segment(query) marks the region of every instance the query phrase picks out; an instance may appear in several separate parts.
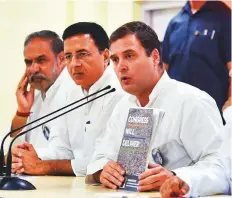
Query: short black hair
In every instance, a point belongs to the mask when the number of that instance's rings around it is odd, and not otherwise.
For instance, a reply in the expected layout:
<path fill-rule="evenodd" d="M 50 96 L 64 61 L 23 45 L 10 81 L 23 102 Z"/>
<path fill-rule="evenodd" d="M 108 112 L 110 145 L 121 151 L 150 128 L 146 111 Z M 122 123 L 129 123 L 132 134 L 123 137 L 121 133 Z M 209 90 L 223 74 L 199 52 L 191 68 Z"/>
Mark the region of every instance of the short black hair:
<path fill-rule="evenodd" d="M 142 22 L 138 21 L 134 21 L 125 24 L 121 26 L 112 33 L 110 37 L 110 45 L 115 41 L 126 36 L 131 34 L 135 35 L 140 42 L 143 47 L 144 48 L 147 55 L 148 56 L 150 56 L 152 51 L 155 49 L 157 49 L 160 55 L 160 42 L 156 33 L 151 27 Z M 162 68 L 162 63 L 160 60 L 159 66 Z"/>
<path fill-rule="evenodd" d="M 62 35 L 63 40 L 67 40 L 66 39 L 75 35 L 82 34 L 88 34 L 92 37 L 94 41 L 96 46 L 100 52 L 106 49 L 109 49 L 109 38 L 105 30 L 98 24 L 91 22 L 80 22 L 73 24 L 68 27 L 64 30 L 63 37 Z"/>
<path fill-rule="evenodd" d="M 64 50 L 63 42 L 60 38 L 59 35 L 52 31 L 48 30 L 43 30 L 41 31 L 34 32 L 30 34 L 29 34 L 26 38 L 24 42 L 24 49 L 27 46 L 30 41 L 36 38 L 41 38 L 47 40 L 51 40 L 51 49 L 55 55 L 56 56 L 62 51 Z"/>

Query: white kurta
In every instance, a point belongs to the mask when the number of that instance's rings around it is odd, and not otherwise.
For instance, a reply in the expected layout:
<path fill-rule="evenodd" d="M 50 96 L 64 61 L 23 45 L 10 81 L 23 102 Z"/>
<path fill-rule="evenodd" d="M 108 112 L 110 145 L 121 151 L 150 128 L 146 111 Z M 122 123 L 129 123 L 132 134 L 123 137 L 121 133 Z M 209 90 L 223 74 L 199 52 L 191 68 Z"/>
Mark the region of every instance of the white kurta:
<path fill-rule="evenodd" d="M 157 149 L 160 151 L 164 161 L 162 165 L 166 168 L 175 171 L 177 175 L 190 185 L 190 192 L 191 196 L 206 195 L 218 193 L 225 193 L 228 188 L 228 182 L 225 177 L 221 163 L 217 158 L 217 151 L 221 145 L 223 139 L 217 134 L 222 126 L 222 120 L 214 100 L 207 94 L 192 86 L 170 79 L 165 72 L 160 80 L 154 88 L 149 97 L 149 102 L 146 106 L 147 108 L 162 109 L 165 114 L 157 130 L 153 132 L 153 136 L 151 142 L 151 146 L 149 154 L 149 162 L 154 163 L 152 156 L 152 150 Z M 87 169 L 87 182 L 91 180 L 91 175 L 104 167 L 108 160 L 112 160 L 117 161 L 118 154 L 129 110 L 128 108 L 140 106 L 135 96 L 127 94 L 119 103 L 116 107 L 108 123 L 107 130 L 99 148 L 94 154 L 90 164 Z"/>
<path fill-rule="evenodd" d="M 228 170 L 227 175 L 229 176 L 230 188 L 230 194 L 232 195 L 232 159 L 232 123 L 232 105 L 224 110 L 223 115 L 226 121 L 226 125 L 224 126 L 222 131 L 221 133 L 224 139 L 224 141 L 222 147 L 220 151 L 221 151 L 221 155 L 225 158 L 225 164 L 228 168 L 226 169 Z"/>
<path fill-rule="evenodd" d="M 75 85 L 74 81 L 71 78 L 68 72 L 66 66 L 64 69 L 56 80 L 54 84 L 47 90 L 45 99 L 43 101 L 41 94 L 41 92 L 37 91 L 35 91 L 35 96 L 33 105 L 31 109 L 32 114 L 28 117 L 27 123 L 28 123 L 35 120 L 64 106 L 67 104 L 67 95 L 69 92 Z M 53 131 L 51 130 L 52 126 L 55 123 L 52 121 L 50 122 L 32 130 L 33 131 L 27 133 L 27 134 L 20 137 L 15 142 L 19 144 L 25 141 L 32 143 L 34 147 L 39 148 L 47 148 L 49 143 L 49 137 L 52 133 Z M 52 116 L 49 117 L 44 119 L 24 128 L 22 131 L 25 131 L 53 117 L 50 117 Z M 8 138 L 8 143 L 9 141 L 13 138 Z"/>
<path fill-rule="evenodd" d="M 93 85 L 91 87 L 88 93 L 84 92 L 80 86 L 76 86 L 76 87 L 69 96 L 70 103 L 81 98 L 85 97 L 87 94 L 91 94 L 109 85 L 113 88 L 116 88 L 116 92 L 110 93 L 84 106 L 77 109 L 58 120 L 58 122 L 63 123 L 61 128 L 57 128 L 57 133 L 52 135 L 49 147 L 44 153 L 39 152 L 39 157 L 45 160 L 52 159 L 71 159 L 71 163 L 73 171 L 77 176 L 82 176 L 86 175 L 87 164 L 88 164 L 97 145 L 101 138 L 102 133 L 104 132 L 109 118 L 116 104 L 122 98 L 124 93 L 121 88 L 118 80 L 112 68 L 108 67 L 101 78 Z M 104 93 L 103 92 L 89 98 L 89 100 L 100 95 Z M 86 102 L 86 100 L 82 102 Z"/>

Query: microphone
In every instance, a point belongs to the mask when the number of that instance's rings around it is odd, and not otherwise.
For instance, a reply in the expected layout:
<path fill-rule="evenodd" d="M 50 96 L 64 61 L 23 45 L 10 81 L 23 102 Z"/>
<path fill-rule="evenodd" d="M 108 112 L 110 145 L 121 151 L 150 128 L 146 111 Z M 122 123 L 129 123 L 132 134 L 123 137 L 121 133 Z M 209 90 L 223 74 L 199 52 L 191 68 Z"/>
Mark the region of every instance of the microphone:
<path fill-rule="evenodd" d="M 53 120 L 70 112 L 80 107 L 97 99 L 112 92 L 116 91 L 115 87 L 114 89 L 113 87 L 112 89 L 94 98 L 75 107 L 56 116 L 33 127 L 32 128 L 20 133 L 14 137 L 10 144 L 7 158 L 6 175 L 7 176 L 4 176 L 0 184 L 0 190 L 31 190 L 36 189 L 31 183 L 25 180 L 21 179 L 17 177 L 11 177 L 12 159 L 12 155 L 11 150 L 12 152 L 12 146 L 15 140 L 19 137 L 34 129 L 43 125 Z M 55 112 L 57 112 L 72 105 L 74 103 L 72 103 L 56 111 Z M 102 91 L 110 88 L 110 86 L 107 86 L 107 87 L 97 92 L 98 93 Z M 85 99 L 91 96 L 96 94 L 96 91 L 95 93 L 90 95 L 87 97 L 81 99 L 80 101 Z M 54 112 L 52 113 L 48 115 L 50 115 L 54 113 Z M 79 101 L 73 102 L 76 103 Z"/>
<path fill-rule="evenodd" d="M 83 100 L 87 99 L 87 98 L 97 94 L 103 91 L 110 89 L 112 87 L 109 85 L 104 88 L 85 97 L 70 104 L 61 108 L 46 115 L 33 121 L 26 124 L 11 131 L 5 135 L 1 143 L 0 156 L 0 176 L 3 176 L 4 174 L 4 144 L 7 137 L 17 131 L 24 128 L 24 127 L 28 126 L 45 118 L 56 113 L 73 105 L 77 103 L 82 101 Z"/>

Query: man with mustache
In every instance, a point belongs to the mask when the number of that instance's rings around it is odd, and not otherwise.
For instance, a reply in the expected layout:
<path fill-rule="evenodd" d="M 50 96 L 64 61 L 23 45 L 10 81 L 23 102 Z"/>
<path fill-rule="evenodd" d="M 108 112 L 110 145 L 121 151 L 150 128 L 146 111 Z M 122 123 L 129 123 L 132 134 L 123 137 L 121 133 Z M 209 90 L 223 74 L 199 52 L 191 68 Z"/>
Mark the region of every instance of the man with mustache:
<path fill-rule="evenodd" d="M 139 192 L 158 190 L 164 182 L 175 174 L 189 184 L 192 193 L 191 196 L 202 196 L 228 192 L 228 181 L 218 154 L 219 149 L 222 144 L 222 139 L 218 133 L 222 123 L 221 117 L 215 101 L 206 93 L 192 86 L 169 78 L 160 61 L 160 43 L 156 34 L 153 29 L 142 22 L 135 21 L 123 25 L 113 32 L 110 38 L 110 57 L 113 63 L 114 68 L 122 87 L 128 94 L 123 97 L 116 106 L 108 123 L 106 131 L 100 147 L 96 150 L 90 163 L 87 169 L 87 183 L 98 182 L 109 188 L 116 189 L 123 184 L 125 177 L 125 171 L 117 161 L 118 156 L 127 120 L 129 109 L 138 107 L 145 108 L 161 109 L 165 113 L 157 128 L 153 127 L 153 131 L 148 156 L 149 163 L 147 169 L 137 177 L 139 180 L 137 188 Z M 140 160 L 138 159 L 136 155 L 135 160 Z"/>
<path fill-rule="evenodd" d="M 17 103 L 18 105 L 16 113 L 12 121 L 11 130 L 13 130 L 19 127 L 37 119 L 57 109 L 66 105 L 66 93 L 72 85 L 73 83 L 65 67 L 64 61 L 63 42 L 55 32 L 47 30 L 35 32 L 26 37 L 24 44 L 24 59 L 26 66 L 26 70 L 17 87 L 16 94 Z M 31 131 L 19 140 L 25 140 L 36 147 L 43 148 L 47 148 L 49 137 L 53 123 L 48 123 Z M 24 131 L 46 120 L 42 120 L 22 129 Z M 12 137 L 16 136 L 21 130 L 19 130 L 10 136 Z"/>
<path fill-rule="evenodd" d="M 71 175 L 82 176 L 86 175 L 86 169 L 89 162 L 95 149 L 99 144 L 110 116 L 115 106 L 123 95 L 120 85 L 113 70 L 109 64 L 109 39 L 104 29 L 99 25 L 95 23 L 85 22 L 81 22 L 68 26 L 63 33 L 64 47 L 64 54 L 65 60 L 69 73 L 76 85 L 72 92 L 67 96 L 67 101 L 73 102 L 73 99 L 77 100 L 83 98 L 100 90 L 109 85 L 117 91 L 108 94 L 71 112 L 55 121 L 60 123 L 57 134 L 52 134 L 48 149 L 42 158 L 40 153 L 36 152 L 33 146 L 27 143 L 18 147 L 13 152 L 13 158 L 12 171 L 19 174 L 24 173 L 32 175 Z M 82 101 L 82 103 L 97 97 L 105 92 L 101 92 Z"/>

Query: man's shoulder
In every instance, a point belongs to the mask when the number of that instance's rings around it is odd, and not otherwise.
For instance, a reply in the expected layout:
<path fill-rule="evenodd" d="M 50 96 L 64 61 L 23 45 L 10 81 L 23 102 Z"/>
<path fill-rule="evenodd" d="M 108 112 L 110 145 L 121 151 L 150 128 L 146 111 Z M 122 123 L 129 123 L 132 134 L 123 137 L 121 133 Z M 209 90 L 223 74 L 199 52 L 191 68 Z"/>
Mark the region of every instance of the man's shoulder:
<path fill-rule="evenodd" d="M 231 16 L 231 8 L 229 7 L 231 4 L 229 6 L 229 2 L 219 1 L 208 1 L 207 4 L 207 8 L 213 11 L 213 12 L 210 13 L 212 14 L 216 14 L 218 12 L 224 16 Z"/>
<path fill-rule="evenodd" d="M 178 24 L 183 24 L 181 23 L 185 20 L 183 8 L 170 20 L 168 27 L 169 25 L 169 28 L 172 28 Z"/>
<path fill-rule="evenodd" d="M 212 97 L 207 93 L 206 92 L 201 90 L 198 88 L 193 86 L 186 83 L 181 82 L 171 79 L 172 82 L 171 83 L 170 89 L 169 89 L 172 95 L 178 98 L 184 102 L 187 101 L 195 102 L 193 101 L 197 102 L 196 103 L 200 101 L 206 101 L 217 104 L 216 103 Z"/>

